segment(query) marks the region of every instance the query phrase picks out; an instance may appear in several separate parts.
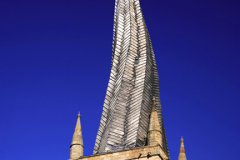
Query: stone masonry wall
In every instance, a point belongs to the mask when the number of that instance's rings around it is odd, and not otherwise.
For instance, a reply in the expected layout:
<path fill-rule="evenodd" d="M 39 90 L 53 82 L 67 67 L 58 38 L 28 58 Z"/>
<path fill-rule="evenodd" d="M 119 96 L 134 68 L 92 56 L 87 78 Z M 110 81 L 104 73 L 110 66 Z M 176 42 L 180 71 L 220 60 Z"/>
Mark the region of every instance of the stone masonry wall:
<path fill-rule="evenodd" d="M 76 160 L 130 160 L 134 159 L 149 160 L 170 160 L 164 152 L 160 145 L 155 145 L 157 146 L 145 146 L 131 149 L 104 153 L 92 155 L 80 157 L 80 158 Z M 72 158 L 71 160 L 73 160 Z"/>

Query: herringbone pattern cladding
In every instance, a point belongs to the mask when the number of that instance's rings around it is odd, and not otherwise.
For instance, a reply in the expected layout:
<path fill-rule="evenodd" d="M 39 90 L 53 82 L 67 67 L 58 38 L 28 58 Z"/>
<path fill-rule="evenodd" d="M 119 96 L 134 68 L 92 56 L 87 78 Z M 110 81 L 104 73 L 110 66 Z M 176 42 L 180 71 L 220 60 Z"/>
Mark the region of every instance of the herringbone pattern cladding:
<path fill-rule="evenodd" d="M 159 120 L 163 135 L 162 139 L 163 141 L 163 149 L 168 155 L 168 149 L 162 115 L 160 99 L 158 74 L 153 50 L 149 34 L 145 22 L 140 5 L 139 0 L 116 0 L 115 5 L 114 25 L 113 42 L 113 50 L 112 57 L 111 72 L 105 99 L 103 109 L 102 115 L 94 149 L 94 154 L 97 153 L 136 147 L 146 145 L 146 141 L 149 122 L 149 116 L 151 112 L 152 101 L 153 95 L 156 99 L 156 104 Z"/>

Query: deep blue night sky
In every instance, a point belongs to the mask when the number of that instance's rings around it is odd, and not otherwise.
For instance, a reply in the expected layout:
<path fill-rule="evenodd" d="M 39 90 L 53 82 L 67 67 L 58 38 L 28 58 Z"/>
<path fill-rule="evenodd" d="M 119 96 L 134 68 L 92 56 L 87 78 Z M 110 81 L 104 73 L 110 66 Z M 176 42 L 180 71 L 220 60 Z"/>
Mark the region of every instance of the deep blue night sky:
<path fill-rule="evenodd" d="M 76 121 L 77 112 L 80 111 L 82 116 L 81 120 L 85 150 L 83 154 L 88 155 L 92 153 L 97 132 L 110 73 L 114 6 L 114 0 L 20 0 L 1 0 L 0 5 L 0 160 L 65 160 L 69 158 L 69 149 Z M 160 80 L 160 89 L 163 114 L 171 159 L 177 160 L 179 152 L 181 135 L 185 140 L 187 160 L 238 160 L 240 147 L 240 50 L 240 2 L 232 0 L 203 0 L 199 1 L 185 0 L 140 0 L 143 12 L 150 34 L 157 62 Z"/>

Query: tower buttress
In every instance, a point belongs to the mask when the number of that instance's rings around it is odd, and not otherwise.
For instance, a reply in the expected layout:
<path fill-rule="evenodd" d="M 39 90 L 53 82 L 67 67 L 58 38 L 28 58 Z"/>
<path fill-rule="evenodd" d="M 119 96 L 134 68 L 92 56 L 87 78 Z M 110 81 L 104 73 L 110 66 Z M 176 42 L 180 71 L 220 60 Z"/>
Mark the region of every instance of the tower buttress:
<path fill-rule="evenodd" d="M 187 160 L 185 152 L 184 141 L 184 140 L 182 137 L 180 141 L 181 142 L 180 151 L 178 160 Z"/>
<path fill-rule="evenodd" d="M 159 123 L 158 116 L 156 108 L 156 102 L 155 98 L 153 98 L 152 111 L 151 111 L 149 127 L 148 132 L 148 145 L 152 146 L 155 145 L 159 144 L 162 148 L 162 135 L 161 128 Z"/>
<path fill-rule="evenodd" d="M 83 148 L 84 148 L 83 144 L 82 133 L 80 120 L 81 116 L 79 111 L 79 114 L 77 116 L 77 120 L 75 129 L 72 140 L 70 148 L 70 159 L 76 159 L 82 156 L 83 156 Z"/>

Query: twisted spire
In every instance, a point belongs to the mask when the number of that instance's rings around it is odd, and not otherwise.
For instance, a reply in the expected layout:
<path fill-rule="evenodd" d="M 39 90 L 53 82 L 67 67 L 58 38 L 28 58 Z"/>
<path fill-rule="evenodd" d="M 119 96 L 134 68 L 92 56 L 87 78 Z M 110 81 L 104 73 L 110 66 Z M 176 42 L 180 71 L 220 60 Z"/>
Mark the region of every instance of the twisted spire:
<path fill-rule="evenodd" d="M 113 33 L 113 42 L 111 71 L 103 108 L 102 114 L 93 152 L 94 154 L 99 153 L 137 147 L 145 145 L 149 127 L 150 117 L 152 106 L 152 97 L 155 97 L 156 110 L 159 124 L 162 135 L 161 143 L 165 154 L 169 156 L 166 136 L 163 122 L 160 98 L 158 73 L 154 54 L 150 38 L 143 14 L 140 5 L 139 0 L 115 0 L 114 26 Z"/>

